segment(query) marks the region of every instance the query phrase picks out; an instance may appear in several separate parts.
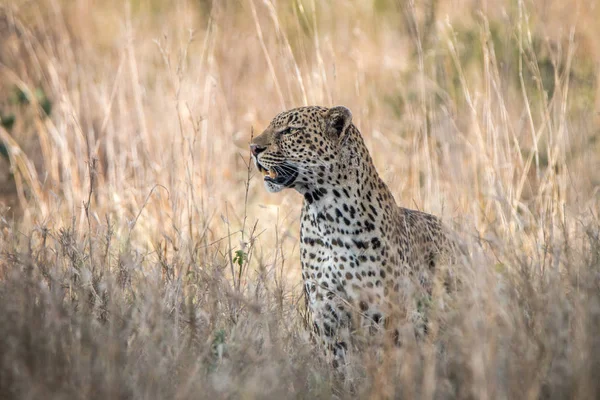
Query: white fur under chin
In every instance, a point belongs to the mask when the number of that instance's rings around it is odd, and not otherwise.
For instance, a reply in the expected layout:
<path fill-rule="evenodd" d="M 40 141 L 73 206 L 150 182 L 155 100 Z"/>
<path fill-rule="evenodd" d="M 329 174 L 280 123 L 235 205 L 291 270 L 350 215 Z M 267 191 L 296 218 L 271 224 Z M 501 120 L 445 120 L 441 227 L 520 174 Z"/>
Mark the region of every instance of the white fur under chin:
<path fill-rule="evenodd" d="M 271 193 L 275 193 L 279 192 L 284 189 L 284 186 L 283 185 L 279 185 L 272 182 L 266 181 L 264 181 L 264 185 L 267 191 Z"/>

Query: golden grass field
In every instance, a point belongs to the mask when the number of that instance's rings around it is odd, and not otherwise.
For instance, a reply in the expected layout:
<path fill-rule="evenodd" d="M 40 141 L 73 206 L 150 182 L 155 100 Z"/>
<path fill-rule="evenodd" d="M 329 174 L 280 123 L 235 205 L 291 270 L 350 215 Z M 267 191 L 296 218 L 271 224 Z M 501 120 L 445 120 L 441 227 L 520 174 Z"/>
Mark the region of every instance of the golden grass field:
<path fill-rule="evenodd" d="M 600 35 L 600 5 L 597 1 L 527 0 L 326 0 L 0 0 L 0 399 L 388 398 L 409 399 L 591 399 L 600 397 Z M 269 195 L 249 160 L 248 142 L 278 113 L 294 106 L 349 106 L 379 169 L 399 204 L 439 215 L 456 230 L 469 254 L 455 267 L 465 289 L 453 295 L 453 306 L 433 317 L 445 329 L 432 332 L 424 343 L 389 353 L 381 363 L 366 355 L 357 362 L 351 390 L 340 384 L 309 337 L 300 281 L 298 245 L 301 196 L 291 191 Z"/>

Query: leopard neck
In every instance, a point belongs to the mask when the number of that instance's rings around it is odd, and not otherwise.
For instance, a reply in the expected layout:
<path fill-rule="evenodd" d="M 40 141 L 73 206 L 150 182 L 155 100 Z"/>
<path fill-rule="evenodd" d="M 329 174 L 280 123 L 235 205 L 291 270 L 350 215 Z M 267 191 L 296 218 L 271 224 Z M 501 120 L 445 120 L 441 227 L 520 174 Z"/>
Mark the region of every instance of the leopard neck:
<path fill-rule="evenodd" d="M 320 225 L 327 231 L 327 225 L 337 225 L 342 222 L 348 226 L 347 234 L 358 231 L 350 227 L 367 227 L 371 230 L 381 222 L 382 211 L 386 209 L 388 213 L 394 213 L 397 208 L 394 198 L 388 187 L 378 174 L 358 129 L 351 125 L 351 130 L 340 152 L 339 159 L 332 168 L 327 178 L 323 184 L 313 186 L 304 193 L 304 212 L 314 214 L 317 218 L 312 222 Z"/>

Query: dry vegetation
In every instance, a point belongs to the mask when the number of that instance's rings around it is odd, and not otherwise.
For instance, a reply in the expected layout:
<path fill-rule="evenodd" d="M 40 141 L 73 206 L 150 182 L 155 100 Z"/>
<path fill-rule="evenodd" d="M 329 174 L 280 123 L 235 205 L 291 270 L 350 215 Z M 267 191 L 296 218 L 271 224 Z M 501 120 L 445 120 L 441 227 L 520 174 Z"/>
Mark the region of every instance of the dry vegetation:
<path fill-rule="evenodd" d="M 363 1 L 181 0 L 1 0 L 0 5 L 0 399 L 75 398 L 306 398 L 357 397 L 514 399 L 565 398 L 591 399 L 600 397 L 600 140 L 599 115 L 600 5 L 593 1 L 367 0 Z M 301 198 L 295 193 L 267 194 L 248 163 L 248 143 L 253 129 L 259 132 L 277 112 L 303 104 L 350 106 L 380 171 L 401 204 L 437 214 L 456 227 L 470 253 L 456 269 L 466 289 L 453 297 L 454 306 L 434 317 L 446 327 L 418 346 L 410 346 L 356 373 L 353 394 L 336 382 L 307 333 L 299 282 L 298 225 Z"/>

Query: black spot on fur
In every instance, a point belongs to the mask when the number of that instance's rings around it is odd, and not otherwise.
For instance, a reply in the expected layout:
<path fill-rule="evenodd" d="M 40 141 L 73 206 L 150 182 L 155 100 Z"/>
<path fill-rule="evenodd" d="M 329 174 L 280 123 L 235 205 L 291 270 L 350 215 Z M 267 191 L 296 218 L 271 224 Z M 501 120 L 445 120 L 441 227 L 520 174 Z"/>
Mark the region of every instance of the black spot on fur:
<path fill-rule="evenodd" d="M 375 313 L 372 318 L 375 323 L 378 324 L 381 322 L 382 318 L 381 314 L 379 313 Z"/>
<path fill-rule="evenodd" d="M 358 241 L 353 239 L 353 242 L 358 249 L 366 249 L 368 248 L 368 244 L 366 242 L 362 241 Z"/>
<path fill-rule="evenodd" d="M 374 237 L 371 241 L 371 242 L 373 249 L 378 249 L 381 245 L 381 244 L 380 240 L 376 237 Z"/>
<path fill-rule="evenodd" d="M 362 312 L 366 312 L 368 309 L 369 308 L 367 303 L 364 301 L 360 301 L 359 305 L 360 309 Z"/>
<path fill-rule="evenodd" d="M 326 321 L 323 325 L 325 335 L 329 337 L 332 337 L 334 333 L 334 331 L 332 327 Z"/>

